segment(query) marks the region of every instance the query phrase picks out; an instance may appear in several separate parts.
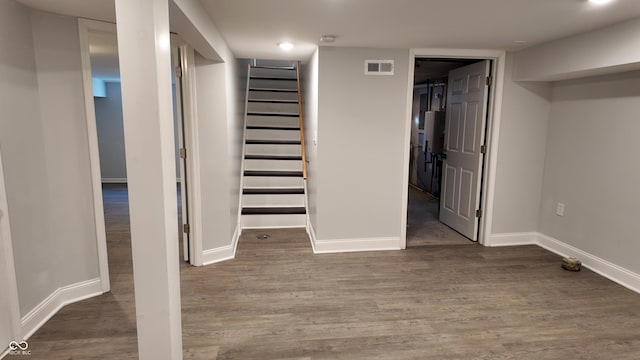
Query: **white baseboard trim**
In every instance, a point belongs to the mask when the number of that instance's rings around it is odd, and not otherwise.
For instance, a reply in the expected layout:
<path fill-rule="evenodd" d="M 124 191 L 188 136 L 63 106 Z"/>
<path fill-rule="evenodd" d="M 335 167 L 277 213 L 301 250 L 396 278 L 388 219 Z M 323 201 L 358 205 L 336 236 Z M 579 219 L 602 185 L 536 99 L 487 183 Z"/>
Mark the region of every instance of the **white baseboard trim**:
<path fill-rule="evenodd" d="M 234 233 L 231 246 L 229 245 L 217 248 L 205 250 L 202 255 L 202 266 L 210 265 L 216 263 L 228 260 L 234 259 L 238 240 L 241 232 L 239 226 Z"/>
<path fill-rule="evenodd" d="M 315 231 L 312 224 L 311 223 L 309 218 L 307 218 L 307 225 L 306 230 L 309 237 L 313 252 L 317 254 L 316 243 L 315 245 L 316 239 Z"/>
<path fill-rule="evenodd" d="M 532 245 L 537 244 L 538 233 L 534 232 L 530 232 L 526 233 L 510 233 L 494 234 L 489 237 L 489 241 L 484 244 L 485 246 L 490 247 L 512 246 L 527 245 Z"/>
<path fill-rule="evenodd" d="M 323 240 L 315 240 L 314 253 L 318 254 L 327 253 L 355 252 L 374 251 L 400 250 L 398 237 L 390 237 L 386 238 L 375 238 L 345 239 Z"/>
<path fill-rule="evenodd" d="M 570 256 L 575 257 L 581 261 L 583 266 L 635 292 L 640 293 L 640 275 L 587 252 L 548 236 L 539 233 L 537 245 L 561 256 L 565 257 Z"/>
<path fill-rule="evenodd" d="M 242 227 L 240 226 L 240 222 L 237 223 L 232 240 L 233 254 L 233 258 L 235 258 L 237 247 L 239 240 L 240 237 L 242 233 Z"/>
<path fill-rule="evenodd" d="M 102 286 L 100 278 L 96 278 L 62 287 L 56 290 L 21 319 L 21 337 L 25 340 L 31 336 L 64 306 L 76 302 L 102 294 Z"/>
<path fill-rule="evenodd" d="M 485 245 L 491 247 L 505 246 L 536 245 L 563 257 L 571 256 L 580 260 L 584 267 L 633 291 L 640 293 L 640 275 L 592 254 L 544 234 L 536 232 L 529 232 L 527 233 L 513 233 L 495 234 L 490 236 L 490 243 Z"/>

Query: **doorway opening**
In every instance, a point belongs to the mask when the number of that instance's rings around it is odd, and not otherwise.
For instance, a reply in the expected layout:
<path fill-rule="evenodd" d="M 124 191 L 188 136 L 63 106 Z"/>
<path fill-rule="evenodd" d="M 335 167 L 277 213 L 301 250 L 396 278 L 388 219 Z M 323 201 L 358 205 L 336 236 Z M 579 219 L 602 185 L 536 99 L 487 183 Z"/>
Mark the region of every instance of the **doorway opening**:
<path fill-rule="evenodd" d="M 486 147 L 485 135 L 487 131 L 492 65 L 491 60 L 475 58 L 442 58 L 416 57 L 414 65 L 409 164 L 406 236 L 406 247 L 437 245 L 467 245 L 478 241 L 480 209 Z"/>
<path fill-rule="evenodd" d="M 89 26 L 87 30 L 87 51 L 93 94 L 87 95 L 93 105 L 86 108 L 93 109 L 95 135 L 97 142 L 98 164 L 100 171 L 100 192 L 94 194 L 102 200 L 101 206 L 104 210 L 104 223 L 108 225 L 106 231 L 106 248 L 101 256 L 108 258 L 108 273 L 116 277 L 123 272 L 122 265 L 131 267 L 128 208 L 128 194 L 123 121 L 117 42 L 114 24 L 99 24 L 99 30 Z M 188 205 L 186 186 L 186 178 L 187 164 L 185 160 L 184 142 L 185 138 L 182 104 L 181 71 L 176 70 L 172 74 L 173 108 L 176 173 L 176 187 L 178 215 L 179 236 L 176 240 L 179 244 L 181 258 L 188 262 L 192 262 L 189 237 L 182 231 L 188 231 Z M 175 47 L 172 61 L 177 68 L 181 65 L 179 51 Z M 125 264 L 113 263 L 114 259 Z M 107 254 L 117 254 L 117 256 L 107 256 Z M 132 271 L 124 271 L 129 276 Z"/>

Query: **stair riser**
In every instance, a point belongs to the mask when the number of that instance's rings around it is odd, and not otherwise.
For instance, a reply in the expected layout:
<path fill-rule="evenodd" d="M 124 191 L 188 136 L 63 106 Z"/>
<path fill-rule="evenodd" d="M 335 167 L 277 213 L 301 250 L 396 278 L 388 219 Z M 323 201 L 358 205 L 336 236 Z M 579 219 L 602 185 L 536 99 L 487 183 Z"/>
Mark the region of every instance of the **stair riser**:
<path fill-rule="evenodd" d="M 305 200 L 303 194 L 287 195 L 248 195 L 244 194 L 246 195 L 242 195 L 242 201 L 243 207 L 275 207 L 279 206 L 302 207 L 305 205 Z"/>
<path fill-rule="evenodd" d="M 247 129 L 246 135 L 246 139 L 249 140 L 300 140 L 300 132 L 296 130 L 269 130 Z"/>
<path fill-rule="evenodd" d="M 281 114 L 298 114 L 298 104 L 282 103 L 271 103 L 249 102 L 247 108 L 249 113 L 258 113 Z"/>
<path fill-rule="evenodd" d="M 250 91 L 249 96 L 249 100 L 277 100 L 298 101 L 298 93 L 280 92 L 272 92 L 254 91 Z"/>
<path fill-rule="evenodd" d="M 263 160 L 245 159 L 245 170 L 260 170 L 283 171 L 302 171 L 302 161 L 280 160 Z"/>
<path fill-rule="evenodd" d="M 288 80 L 272 80 L 254 79 L 250 79 L 250 88 L 255 89 L 278 89 L 293 90 L 297 90 L 297 82 Z"/>
<path fill-rule="evenodd" d="M 245 147 L 245 154 L 250 155 L 292 155 L 301 156 L 301 145 L 287 145 L 253 144 L 246 144 Z"/>
<path fill-rule="evenodd" d="M 251 68 L 251 76 L 262 77 L 274 77 L 281 78 L 296 79 L 296 71 L 293 69 L 282 69 L 260 68 Z"/>
<path fill-rule="evenodd" d="M 299 128 L 299 117 L 286 117 L 266 116 L 262 116 L 248 115 L 247 118 L 247 126 L 263 126 L 284 127 Z"/>
<path fill-rule="evenodd" d="M 244 189 L 251 188 L 298 188 L 304 186 L 302 177 L 275 177 L 247 176 L 243 178 Z"/>
<path fill-rule="evenodd" d="M 302 214 L 296 214 L 294 215 L 242 215 L 241 220 L 242 228 L 246 229 L 251 228 L 276 228 L 299 227 L 306 227 L 306 215 Z"/>

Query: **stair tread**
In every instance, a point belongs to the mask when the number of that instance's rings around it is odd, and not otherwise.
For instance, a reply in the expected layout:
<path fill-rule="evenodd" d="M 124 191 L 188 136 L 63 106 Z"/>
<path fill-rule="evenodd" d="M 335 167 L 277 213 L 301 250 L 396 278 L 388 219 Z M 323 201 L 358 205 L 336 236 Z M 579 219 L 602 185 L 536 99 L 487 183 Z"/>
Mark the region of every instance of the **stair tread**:
<path fill-rule="evenodd" d="M 272 112 L 248 112 L 247 115 L 250 116 L 258 116 L 287 117 L 299 117 L 299 114 L 292 113 Z"/>
<path fill-rule="evenodd" d="M 259 139 L 261 140 L 255 139 L 247 139 L 245 144 L 250 144 L 271 145 L 300 145 L 302 141 L 298 140 L 273 140 Z"/>
<path fill-rule="evenodd" d="M 248 90 L 251 91 L 255 91 L 274 92 L 285 92 L 296 93 L 298 92 L 297 89 L 287 89 L 269 88 L 252 87 Z"/>
<path fill-rule="evenodd" d="M 302 159 L 303 158 L 299 155 L 263 155 L 259 154 L 257 155 L 247 154 L 249 155 L 245 155 L 245 159 L 250 160 L 286 160 L 301 161 Z"/>
<path fill-rule="evenodd" d="M 303 175 L 302 171 L 289 171 L 269 170 L 244 170 L 244 176 L 253 176 L 276 177 L 302 177 Z"/>
<path fill-rule="evenodd" d="M 278 215 L 283 214 L 281 215 L 298 214 L 306 214 L 306 209 L 303 207 L 242 207 L 242 215 Z"/>
<path fill-rule="evenodd" d="M 249 99 L 248 102 L 251 103 L 263 103 L 282 104 L 297 104 L 299 100 L 295 100 L 275 99 Z"/>
<path fill-rule="evenodd" d="M 300 129 L 299 127 L 295 127 L 275 126 L 262 126 L 248 125 L 245 129 L 252 130 L 286 130 L 299 131 Z"/>
<path fill-rule="evenodd" d="M 243 190 L 243 194 L 250 195 L 287 195 L 300 194 L 304 194 L 304 188 L 245 188 Z"/>
<path fill-rule="evenodd" d="M 298 79 L 296 78 L 281 77 L 273 76 L 251 76 L 250 79 L 261 80 L 276 80 L 291 81 L 295 81 Z"/>
<path fill-rule="evenodd" d="M 254 69 L 268 69 L 285 70 L 294 71 L 296 70 L 295 67 L 288 67 L 270 66 L 253 66 L 252 64 L 251 68 Z"/>

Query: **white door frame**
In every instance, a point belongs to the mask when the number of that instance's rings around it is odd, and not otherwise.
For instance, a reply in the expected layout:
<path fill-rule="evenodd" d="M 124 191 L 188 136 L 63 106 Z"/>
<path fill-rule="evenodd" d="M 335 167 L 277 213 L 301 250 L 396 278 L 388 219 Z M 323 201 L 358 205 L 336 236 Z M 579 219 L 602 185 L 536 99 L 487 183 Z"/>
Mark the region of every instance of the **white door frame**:
<path fill-rule="evenodd" d="M 102 193 L 102 180 L 100 166 L 99 150 L 93 91 L 92 76 L 89 47 L 89 32 L 93 31 L 110 32 L 115 35 L 117 29 L 115 24 L 101 21 L 86 19 L 78 19 L 79 33 L 86 120 L 93 192 L 94 216 L 96 227 L 96 233 L 100 279 L 103 292 L 109 292 L 110 286 L 106 234 Z M 198 168 L 197 145 L 192 134 L 197 131 L 192 122 L 194 108 L 192 90 L 189 82 L 189 90 L 184 98 L 185 102 L 184 106 L 188 106 L 188 114 L 185 108 L 185 123 L 191 136 L 186 136 L 190 140 L 187 146 L 187 153 L 191 155 L 187 157 L 191 174 L 188 186 L 192 195 L 199 193 L 199 184 L 191 183 L 199 179 Z M 198 200 L 196 204 L 190 206 L 192 223 L 191 228 L 191 239 L 192 249 L 191 264 L 195 265 L 202 264 L 202 244 L 201 231 L 197 231 L 193 223 L 200 223 L 200 205 Z M 188 69 L 188 75 L 192 76 L 193 69 Z M 193 50 L 189 48 L 190 53 L 193 58 Z M 199 199 L 195 195 L 190 199 Z"/>
<path fill-rule="evenodd" d="M 176 35 L 172 35 L 172 57 L 174 49 L 180 49 L 180 55 L 176 60 L 180 62 L 182 76 L 176 79 L 176 94 L 179 98 L 176 103 L 182 99 L 182 103 L 177 105 L 183 107 L 179 115 L 178 127 L 183 126 L 179 130 L 184 136 L 185 143 L 181 144 L 186 150 L 186 168 L 188 208 L 190 232 L 189 263 L 195 266 L 201 266 L 203 262 L 202 219 L 201 197 L 197 195 L 201 193 L 200 174 L 200 162 L 198 149 L 199 145 L 198 138 L 198 127 L 195 118 L 195 66 L 195 56 L 194 49 L 187 44 L 183 39 Z M 184 171 L 181 158 L 181 173 Z M 178 80 L 182 84 L 178 87 Z M 185 177 L 181 175 L 183 182 Z"/>
<path fill-rule="evenodd" d="M 451 58 L 492 60 L 492 80 L 489 98 L 489 104 L 485 142 L 487 149 L 482 177 L 482 190 L 481 207 L 483 214 L 480 220 L 478 242 L 485 245 L 491 232 L 495 191 L 495 183 L 499 137 L 506 59 L 506 51 L 498 50 L 454 49 L 411 49 L 409 55 L 409 62 L 407 98 L 407 112 L 405 124 L 405 134 L 403 168 L 402 197 L 402 211 L 400 227 L 400 249 L 406 249 L 407 214 L 409 174 L 409 158 L 411 130 L 411 124 L 415 61 L 416 57 L 441 58 Z"/>
<path fill-rule="evenodd" d="M 100 279 L 103 292 L 108 292 L 110 288 L 106 234 L 102 193 L 102 182 L 100 164 L 97 127 L 93 94 L 92 74 L 89 47 L 89 31 L 99 31 L 116 33 L 116 26 L 115 24 L 85 19 L 78 19 L 82 70 L 83 85 L 85 101 L 85 112 L 91 169 L 91 175 L 93 191 L 94 214 L 96 233 Z"/>
<path fill-rule="evenodd" d="M 1 151 L 0 152 L 0 246 L 4 255 L 4 259 L 0 263 L 4 263 L 6 268 L 0 270 L 0 276 L 6 276 L 6 280 L 8 284 L 8 288 L 2 288 L 3 292 L 7 295 L 11 309 L 11 318 L 12 322 L 11 326 L 13 334 L 14 340 L 20 341 L 19 337 L 21 337 L 22 329 L 18 293 L 12 241 L 10 227 L 10 223 L 3 166 Z M 0 344 L 0 358 L 5 355 L 4 350 L 8 344 Z"/>

